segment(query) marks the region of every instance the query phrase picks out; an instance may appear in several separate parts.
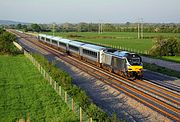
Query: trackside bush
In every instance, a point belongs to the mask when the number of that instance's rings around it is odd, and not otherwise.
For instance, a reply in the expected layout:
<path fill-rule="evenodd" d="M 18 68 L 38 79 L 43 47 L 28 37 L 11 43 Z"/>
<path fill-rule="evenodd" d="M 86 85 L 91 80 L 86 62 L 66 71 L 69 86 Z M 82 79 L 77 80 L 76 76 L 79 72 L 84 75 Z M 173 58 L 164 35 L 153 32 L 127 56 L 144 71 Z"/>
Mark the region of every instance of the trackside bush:
<path fill-rule="evenodd" d="M 10 33 L 5 31 L 6 30 L 0 29 L 0 54 L 1 54 L 5 55 L 3 54 L 10 55 L 15 55 L 20 53 L 20 51 L 18 51 L 18 49 L 14 46 L 13 41 L 16 41 L 16 36 Z"/>
<path fill-rule="evenodd" d="M 178 40 L 175 38 L 167 38 L 167 39 L 161 36 L 160 36 L 155 39 L 153 47 L 150 49 L 150 54 L 154 56 L 176 56 L 180 55 L 180 41 L 176 41 Z"/>
<path fill-rule="evenodd" d="M 93 120 L 100 122 L 110 122 L 114 120 L 109 117 L 108 117 L 106 113 L 104 112 L 99 108 L 95 105 L 91 103 L 88 97 L 84 91 L 79 88 L 79 87 L 72 84 L 72 78 L 65 72 L 61 70 L 54 65 L 56 64 L 55 62 L 51 63 L 49 62 L 43 57 L 39 55 L 33 54 L 33 56 L 44 68 L 58 84 L 62 86 L 67 92 L 67 93 L 73 97 L 76 103 L 80 103 L 79 104 L 86 113 L 90 116 L 92 116 Z"/>

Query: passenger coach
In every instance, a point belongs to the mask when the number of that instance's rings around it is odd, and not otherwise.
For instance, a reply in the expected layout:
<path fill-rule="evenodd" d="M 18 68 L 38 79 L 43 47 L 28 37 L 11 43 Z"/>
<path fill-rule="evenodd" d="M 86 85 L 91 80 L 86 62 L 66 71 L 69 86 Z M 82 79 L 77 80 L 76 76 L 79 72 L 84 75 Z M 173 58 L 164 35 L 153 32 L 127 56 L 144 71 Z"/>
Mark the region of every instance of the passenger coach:
<path fill-rule="evenodd" d="M 74 41 L 70 41 L 68 44 L 68 50 L 69 54 L 79 58 L 81 58 L 82 52 L 82 50 L 81 45 L 82 47 L 85 43 Z"/>
<path fill-rule="evenodd" d="M 100 66 L 100 65 L 102 62 L 101 54 L 102 56 L 103 49 L 105 49 L 105 47 L 94 45 L 90 44 L 86 44 L 82 46 L 82 55 L 80 55 L 84 58 L 83 59 L 87 61 L 95 64 L 99 66 Z"/>

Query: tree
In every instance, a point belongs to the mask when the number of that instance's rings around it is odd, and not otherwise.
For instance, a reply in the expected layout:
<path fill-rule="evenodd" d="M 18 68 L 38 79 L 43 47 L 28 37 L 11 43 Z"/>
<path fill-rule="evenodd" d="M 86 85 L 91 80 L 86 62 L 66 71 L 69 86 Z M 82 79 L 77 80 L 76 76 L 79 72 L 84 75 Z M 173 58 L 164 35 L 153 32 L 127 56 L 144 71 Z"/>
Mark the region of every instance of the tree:
<path fill-rule="evenodd" d="M 168 39 L 167 40 L 167 55 L 173 56 L 178 55 L 180 54 L 179 51 L 180 51 L 179 47 L 180 49 L 180 42 L 178 41 L 174 38 L 170 38 Z"/>
<path fill-rule="evenodd" d="M 150 52 L 151 55 L 158 56 L 172 56 L 179 55 L 180 53 L 180 42 L 178 41 L 174 38 L 170 38 L 166 39 L 161 36 L 160 36 L 155 39 L 153 47 L 151 48 L 149 52 Z"/>
<path fill-rule="evenodd" d="M 40 32 L 41 31 L 41 27 L 37 24 L 31 24 L 31 26 L 32 30 L 36 32 Z"/>
<path fill-rule="evenodd" d="M 22 25 L 21 24 L 17 24 L 16 28 L 19 29 L 23 28 L 22 27 Z"/>
<path fill-rule="evenodd" d="M 0 32 L 0 54 L 10 54 L 15 52 L 15 50 L 14 46 L 12 42 L 16 40 L 16 39 L 15 35 L 12 34 L 3 30 Z"/>

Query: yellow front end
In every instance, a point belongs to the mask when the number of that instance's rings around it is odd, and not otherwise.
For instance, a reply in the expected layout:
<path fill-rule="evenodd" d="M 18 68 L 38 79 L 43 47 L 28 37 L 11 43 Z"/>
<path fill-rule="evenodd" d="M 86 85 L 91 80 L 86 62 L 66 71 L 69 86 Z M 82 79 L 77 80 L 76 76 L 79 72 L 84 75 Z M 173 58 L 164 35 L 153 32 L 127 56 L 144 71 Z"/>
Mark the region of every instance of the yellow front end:
<path fill-rule="evenodd" d="M 128 72 L 142 72 L 143 66 L 128 66 Z"/>
<path fill-rule="evenodd" d="M 143 66 L 128 66 L 128 77 L 131 78 L 140 78 L 140 80 L 143 76 L 142 72 L 143 68 Z"/>

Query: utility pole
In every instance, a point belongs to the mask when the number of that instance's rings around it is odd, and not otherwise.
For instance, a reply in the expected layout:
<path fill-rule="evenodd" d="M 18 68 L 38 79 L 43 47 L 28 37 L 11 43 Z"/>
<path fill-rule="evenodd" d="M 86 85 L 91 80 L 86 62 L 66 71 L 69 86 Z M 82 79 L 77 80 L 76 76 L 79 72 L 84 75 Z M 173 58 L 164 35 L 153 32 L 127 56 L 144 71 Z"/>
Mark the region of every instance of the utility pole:
<path fill-rule="evenodd" d="M 54 37 L 55 29 L 55 23 L 53 23 L 53 35 Z"/>
<path fill-rule="evenodd" d="M 101 35 L 103 31 L 103 24 L 101 22 Z"/>
<path fill-rule="evenodd" d="M 138 28 L 138 39 L 144 38 L 143 37 L 143 18 L 139 18 L 141 19 L 138 19 L 138 25 L 137 30 Z"/>
<path fill-rule="evenodd" d="M 138 21 L 138 39 L 140 39 L 140 31 L 139 33 L 140 30 L 139 25 L 140 25 Z"/>
<path fill-rule="evenodd" d="M 98 25 L 98 33 L 101 34 L 102 34 L 103 28 L 103 24 L 102 26 L 101 20 L 98 21 L 100 21 Z"/>
<path fill-rule="evenodd" d="M 141 37 L 143 40 L 143 17 L 141 20 Z"/>
<path fill-rule="evenodd" d="M 100 23 L 98 23 L 98 34 L 100 34 Z"/>
<path fill-rule="evenodd" d="M 102 32 L 102 25 L 103 24 L 99 23 L 99 27 L 98 32 L 100 35 Z"/>

